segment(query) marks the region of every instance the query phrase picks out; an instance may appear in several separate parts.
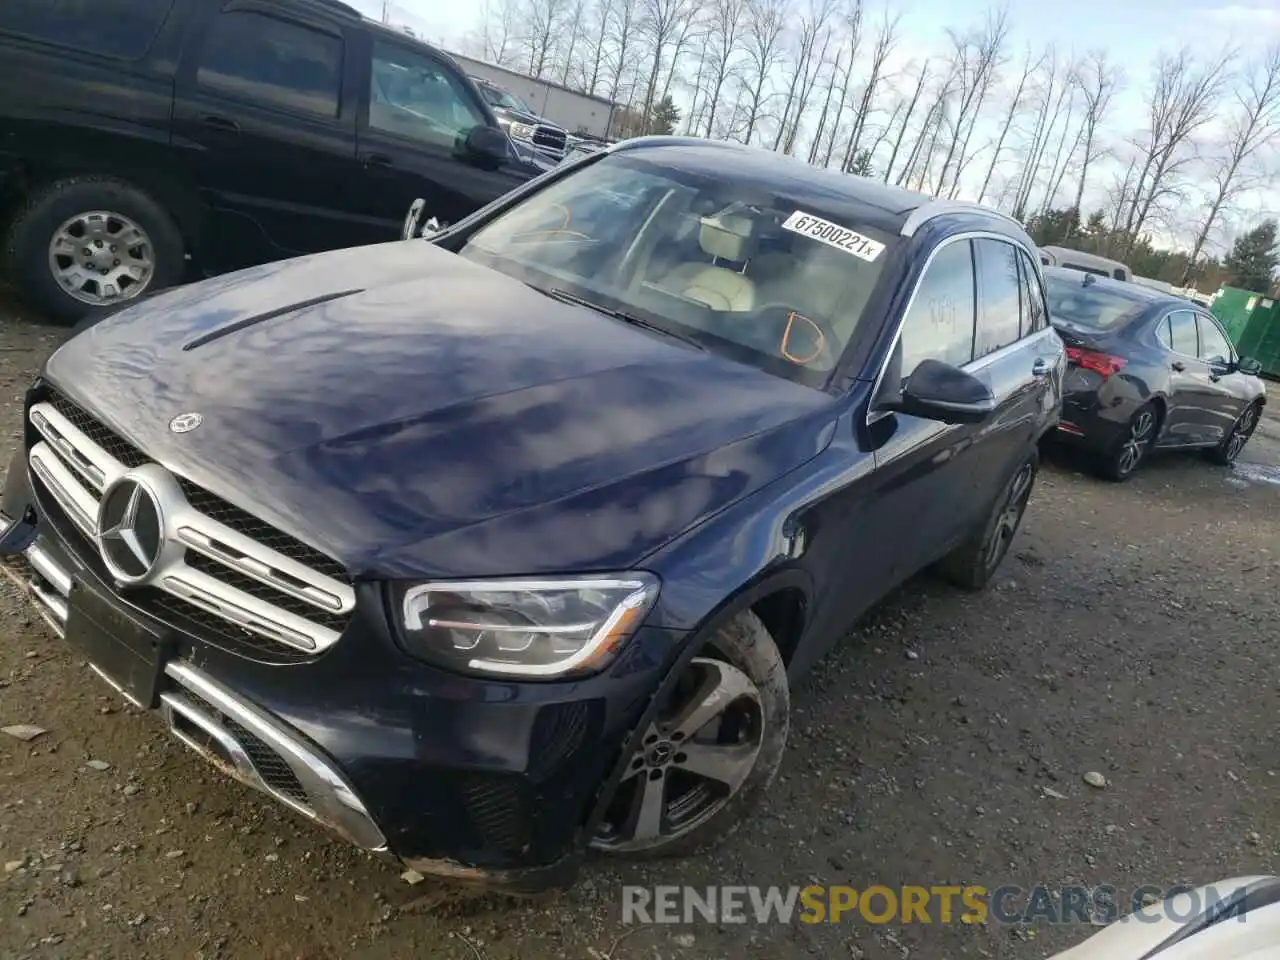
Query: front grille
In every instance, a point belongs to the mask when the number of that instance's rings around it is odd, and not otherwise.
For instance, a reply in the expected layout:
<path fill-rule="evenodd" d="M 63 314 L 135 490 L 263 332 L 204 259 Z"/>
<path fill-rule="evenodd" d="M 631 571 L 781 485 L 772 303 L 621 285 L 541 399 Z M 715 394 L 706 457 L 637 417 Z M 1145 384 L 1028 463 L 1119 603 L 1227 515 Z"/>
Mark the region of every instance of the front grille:
<path fill-rule="evenodd" d="M 31 408 L 32 442 L 28 455 L 37 492 L 56 527 L 78 531 L 79 541 L 70 545 L 97 568 L 102 567 L 96 544 L 95 520 L 102 492 L 131 469 L 147 477 L 165 502 L 165 542 L 181 544 L 182 549 L 166 552 L 140 584 L 121 589 L 127 600 L 171 626 L 236 653 L 268 662 L 288 663 L 313 657 L 338 640 L 354 610 L 354 590 L 338 562 L 185 478 L 175 476 L 152 462 L 142 451 L 65 396 L 52 392 Z"/>
<path fill-rule="evenodd" d="M 544 126 L 540 126 L 535 129 L 533 136 L 534 145 L 550 148 L 559 152 L 563 152 L 567 143 L 567 136 L 564 131 Z"/>

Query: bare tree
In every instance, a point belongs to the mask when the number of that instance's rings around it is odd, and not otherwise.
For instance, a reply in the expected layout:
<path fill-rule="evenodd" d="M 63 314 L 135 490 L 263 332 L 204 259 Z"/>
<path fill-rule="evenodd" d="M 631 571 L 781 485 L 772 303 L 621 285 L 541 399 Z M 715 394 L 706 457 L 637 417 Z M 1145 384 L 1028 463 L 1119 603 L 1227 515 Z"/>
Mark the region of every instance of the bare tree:
<path fill-rule="evenodd" d="M 887 7 L 872 49 L 872 60 L 870 73 L 856 114 L 843 160 L 842 169 L 848 171 L 858 150 L 867 119 L 873 109 L 876 92 L 881 79 L 885 62 L 895 45 L 897 38 L 897 32 L 901 19 L 901 12 L 891 18 Z"/>
<path fill-rule="evenodd" d="M 651 46 L 652 59 L 641 112 L 642 118 L 641 126 L 642 132 L 646 132 L 653 105 L 656 99 L 658 79 L 668 47 L 679 37 L 693 11 L 693 0 L 640 0 L 640 30 Z"/>
<path fill-rule="evenodd" d="M 1024 57 L 1023 68 L 1013 91 L 1008 110 L 1004 117 L 977 200 L 978 204 L 983 201 L 987 193 L 1006 141 L 1017 117 L 1024 105 L 1029 77 L 1041 69 L 1045 59 L 1045 53 L 1034 56 L 1029 46 Z"/>
<path fill-rule="evenodd" d="M 638 16 L 637 0 L 615 0 L 611 20 L 613 29 L 612 44 L 612 55 L 613 59 L 609 98 L 615 102 L 619 101 L 622 87 L 622 78 L 630 57 L 634 55 L 634 47 Z"/>
<path fill-rule="evenodd" d="M 697 12 L 698 8 L 695 0 L 688 9 L 688 13 L 680 27 L 673 44 L 670 63 L 660 99 L 665 99 L 669 94 L 675 77 L 678 64 L 682 53 L 690 41 L 705 34 L 705 24 L 697 18 Z"/>
<path fill-rule="evenodd" d="M 614 9 L 614 0 L 597 0 L 592 9 L 584 41 L 585 57 L 583 65 L 583 89 L 589 94 L 595 95 L 606 63 L 607 40 Z"/>
<path fill-rule="evenodd" d="M 1073 207 L 1080 215 L 1090 166 L 1099 155 L 1098 132 L 1110 106 L 1111 100 L 1122 84 L 1122 75 L 1119 69 L 1110 63 L 1107 51 L 1099 50 L 1088 54 L 1078 68 L 1076 78 L 1084 103 L 1084 114 L 1081 131 L 1081 144 L 1083 152 Z"/>
<path fill-rule="evenodd" d="M 943 161 L 938 181 L 938 192 L 945 188 L 948 174 L 953 160 L 961 165 L 976 121 L 991 86 L 994 75 L 1001 65 L 1001 55 L 1009 30 L 1008 10 L 1003 7 L 988 13 L 986 22 L 979 32 L 963 35 L 949 31 L 954 49 L 953 53 L 958 97 L 958 104 L 951 122 L 951 142 Z"/>
<path fill-rule="evenodd" d="M 573 69 L 581 69 L 581 64 L 575 60 L 574 56 L 583 28 L 583 20 L 585 12 L 585 0 L 576 0 L 568 14 L 569 36 L 562 66 L 560 83 L 565 86 L 570 85 L 570 74 Z M 579 76 L 577 86 L 581 87 L 585 79 Z"/>
<path fill-rule="evenodd" d="M 1189 284 L 1196 263 L 1220 214 L 1238 195 L 1258 183 L 1257 175 L 1264 171 L 1250 170 L 1251 163 L 1264 149 L 1280 140 L 1280 42 L 1268 50 L 1259 61 L 1248 66 L 1243 73 L 1240 88 L 1234 92 L 1235 104 L 1225 140 L 1226 154 L 1212 175 L 1213 183 L 1210 205 L 1199 230 L 1182 277 L 1183 285 Z"/>
<path fill-rule="evenodd" d="M 535 78 L 541 78 L 549 63 L 551 52 L 566 12 L 567 0 L 529 0 L 524 13 L 528 23 L 528 74 Z"/>
<path fill-rule="evenodd" d="M 826 92 L 816 131 L 811 141 L 808 159 L 809 164 L 815 164 L 822 144 L 836 82 L 840 74 L 841 63 L 844 51 L 838 50 L 832 68 L 829 72 L 826 88 Z"/>
<path fill-rule="evenodd" d="M 926 58 L 922 66 L 914 92 L 907 106 L 903 120 L 896 137 L 889 161 L 885 168 L 882 180 L 887 184 L 898 155 L 912 116 L 929 77 L 929 62 Z"/>
<path fill-rule="evenodd" d="M 1078 68 L 1072 63 L 1063 88 L 1063 97 L 1065 101 L 1066 113 L 1060 128 L 1057 146 L 1049 166 L 1049 180 L 1040 209 L 1042 213 L 1047 212 L 1052 206 L 1060 189 L 1066 170 L 1083 134 L 1083 124 L 1077 129 L 1075 138 L 1069 149 L 1065 149 L 1072 130 L 1071 119 L 1074 111 L 1078 86 L 1077 78 Z"/>
<path fill-rule="evenodd" d="M 829 166 L 834 150 L 835 140 L 839 130 L 844 109 L 848 102 L 850 85 L 862 38 L 862 31 L 864 16 L 864 0 L 852 0 L 843 17 L 849 59 L 841 83 L 841 87 L 834 119 L 831 124 L 822 162 L 823 167 Z"/>
<path fill-rule="evenodd" d="M 1148 126 L 1141 141 L 1135 145 L 1140 151 L 1139 172 L 1131 202 L 1125 216 L 1125 254 L 1130 253 L 1152 213 L 1164 202 L 1181 195 L 1181 173 L 1192 160 L 1189 149 L 1195 134 L 1211 120 L 1221 95 L 1232 51 L 1225 51 L 1202 66 L 1197 63 L 1190 49 L 1185 47 L 1174 55 L 1161 55 L 1157 60 L 1155 81 L 1148 97 Z"/>
<path fill-rule="evenodd" d="M 768 98 L 766 88 L 775 67 L 779 63 L 782 54 L 781 45 L 786 13 L 785 0 L 746 0 L 747 26 L 744 47 L 745 73 L 745 130 L 742 141 L 749 144 L 758 124 Z"/>
<path fill-rule="evenodd" d="M 715 0 L 711 10 L 707 47 L 707 88 L 704 101 L 706 105 L 705 136 L 710 138 L 713 134 L 716 115 L 725 86 L 736 66 L 744 27 L 745 0 Z"/>
<path fill-rule="evenodd" d="M 809 8 L 800 20 L 799 44 L 796 61 L 790 79 L 781 123 L 774 144 L 775 151 L 781 145 L 786 153 L 791 154 L 813 88 L 826 56 L 831 37 L 829 22 L 834 9 L 834 0 L 809 0 Z M 819 52 L 818 45 L 820 40 L 822 45 Z"/>
<path fill-rule="evenodd" d="M 487 3 L 483 9 L 477 45 L 482 58 L 497 65 L 508 65 L 515 54 L 518 41 L 519 23 L 521 18 L 517 0 L 497 0 L 496 4 Z"/>
<path fill-rule="evenodd" d="M 1024 145 L 1024 158 L 1012 205 L 1013 216 L 1024 219 L 1038 177 L 1045 150 L 1057 121 L 1067 89 L 1066 78 L 1069 74 L 1061 65 L 1056 49 L 1049 47 L 1044 58 L 1043 76 L 1038 83 L 1040 93 L 1032 135 L 1029 145 Z"/>

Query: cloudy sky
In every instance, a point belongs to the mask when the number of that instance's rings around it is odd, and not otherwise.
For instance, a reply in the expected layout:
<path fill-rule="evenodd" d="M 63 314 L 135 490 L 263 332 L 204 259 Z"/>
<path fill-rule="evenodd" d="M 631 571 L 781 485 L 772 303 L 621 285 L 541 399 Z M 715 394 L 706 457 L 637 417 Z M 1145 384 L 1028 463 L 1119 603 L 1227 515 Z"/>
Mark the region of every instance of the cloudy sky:
<path fill-rule="evenodd" d="M 1240 0 L 1236 4 L 1215 0 L 1073 0 L 1051 4 L 1041 0 L 1006 0 L 1012 27 L 1009 51 L 1016 52 L 1030 45 L 1039 49 L 1052 40 L 1060 50 L 1079 53 L 1105 46 L 1128 73 L 1128 85 L 1113 107 L 1106 132 L 1114 138 L 1141 130 L 1144 115 L 1142 97 L 1153 59 L 1160 50 L 1174 50 L 1185 44 L 1208 55 L 1233 45 L 1244 57 L 1280 40 L 1280 0 Z M 894 56 L 899 68 L 943 51 L 946 43 L 944 28 L 979 24 L 992 4 L 983 0 L 905 0 L 892 6 L 903 14 L 900 42 Z M 464 36 L 476 28 L 481 16 L 482 0 L 394 0 L 389 4 L 393 21 L 406 24 L 448 50 L 460 48 Z M 1280 182 L 1276 190 L 1254 197 L 1242 219 L 1251 221 L 1267 212 L 1280 213 Z M 372 16 L 380 15 L 383 0 L 348 0 Z M 1092 203 L 1100 203 L 1105 185 L 1101 176 Z M 869 10 L 877 8 L 877 0 L 870 0 Z M 1178 239 L 1176 229 L 1169 239 Z"/>

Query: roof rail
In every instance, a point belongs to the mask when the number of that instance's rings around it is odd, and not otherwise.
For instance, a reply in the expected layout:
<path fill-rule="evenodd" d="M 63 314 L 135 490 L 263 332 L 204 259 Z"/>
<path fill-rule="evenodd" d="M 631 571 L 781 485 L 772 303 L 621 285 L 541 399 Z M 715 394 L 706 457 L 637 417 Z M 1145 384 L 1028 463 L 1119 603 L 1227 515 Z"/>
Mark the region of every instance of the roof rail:
<path fill-rule="evenodd" d="M 990 207 L 980 204 L 967 201 L 949 200 L 931 200 L 912 210 L 904 222 L 899 232 L 902 237 L 911 237 L 924 225 L 934 218 L 948 214 L 971 213 L 979 213 L 999 218 L 1016 225 L 1021 229 L 1026 229 L 1016 218 Z"/>

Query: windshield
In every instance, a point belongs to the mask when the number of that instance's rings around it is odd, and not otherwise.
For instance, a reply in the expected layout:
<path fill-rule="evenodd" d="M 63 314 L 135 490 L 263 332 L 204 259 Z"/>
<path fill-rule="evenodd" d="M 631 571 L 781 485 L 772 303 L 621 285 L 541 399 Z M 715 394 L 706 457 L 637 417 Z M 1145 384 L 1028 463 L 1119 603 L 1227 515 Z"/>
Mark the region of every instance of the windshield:
<path fill-rule="evenodd" d="M 1046 276 L 1049 318 L 1065 321 L 1074 325 L 1099 330 L 1110 329 L 1120 325 L 1150 304 L 1148 300 L 1138 300 L 1112 290 L 1099 289 L 1096 285 L 1086 285 L 1083 281 L 1069 280 L 1057 277 Z"/>
<path fill-rule="evenodd" d="M 626 155 L 612 155 L 542 190 L 476 232 L 459 253 L 515 277 L 544 292 L 567 291 L 606 310 L 627 315 L 738 360 L 809 385 L 822 386 L 855 331 L 884 262 L 889 236 L 853 223 L 834 222 L 808 204 L 750 187 L 727 177 L 709 177 Z"/>
<path fill-rule="evenodd" d="M 495 87 L 482 84 L 479 88 L 487 102 L 492 106 L 513 110 L 532 115 L 533 111 L 526 104 L 513 94 Z"/>

